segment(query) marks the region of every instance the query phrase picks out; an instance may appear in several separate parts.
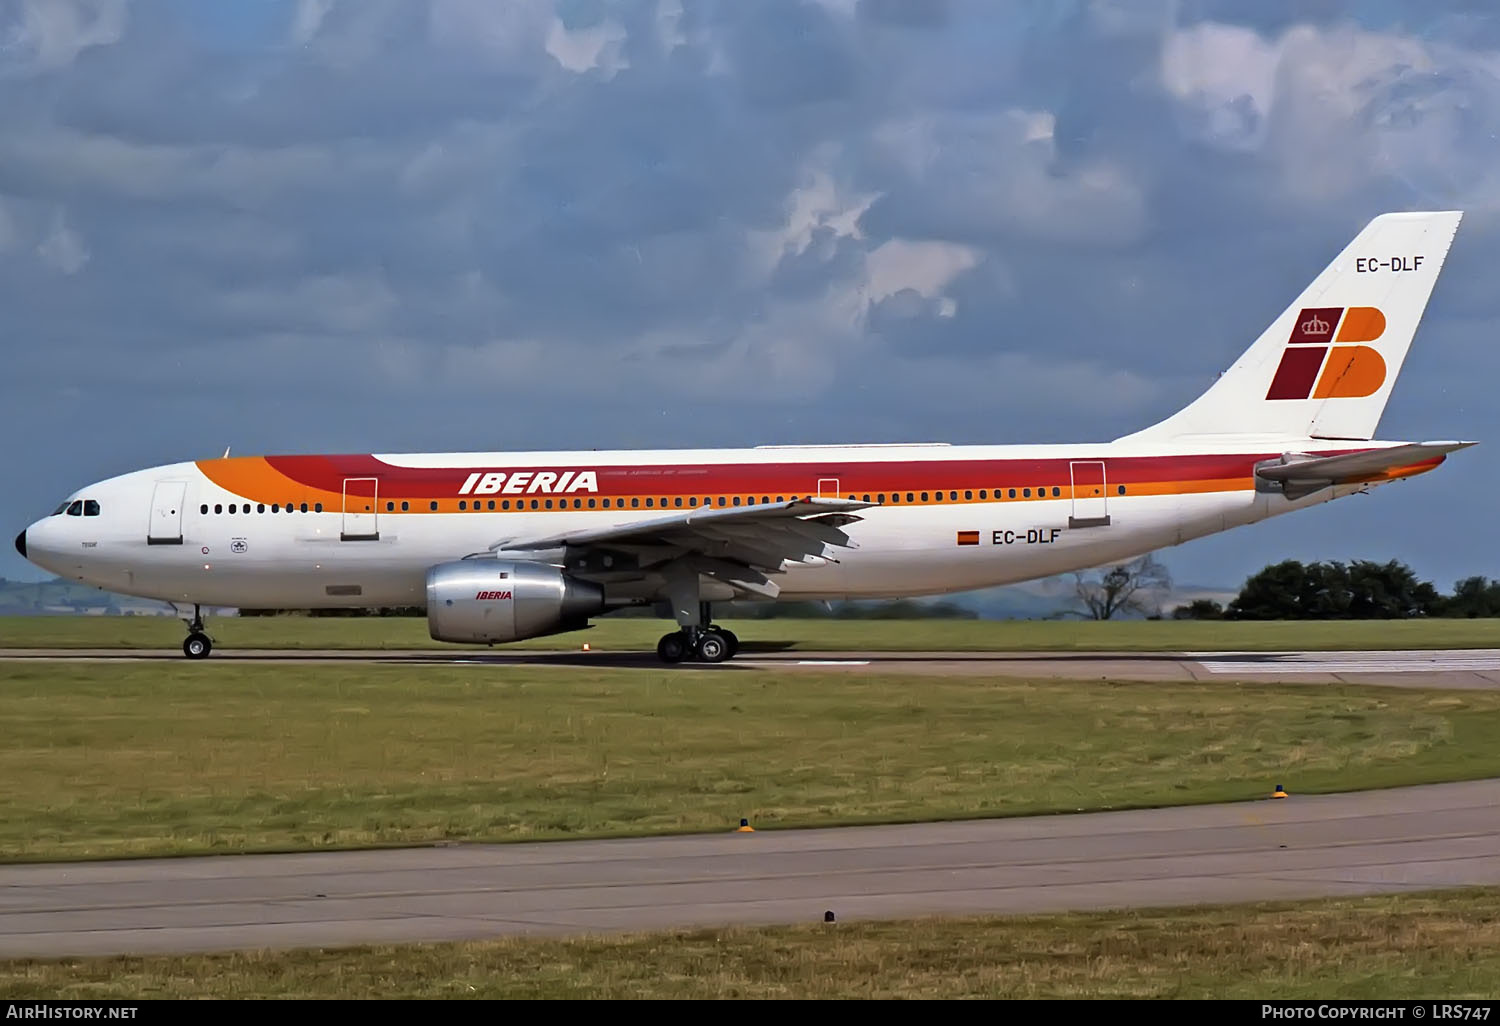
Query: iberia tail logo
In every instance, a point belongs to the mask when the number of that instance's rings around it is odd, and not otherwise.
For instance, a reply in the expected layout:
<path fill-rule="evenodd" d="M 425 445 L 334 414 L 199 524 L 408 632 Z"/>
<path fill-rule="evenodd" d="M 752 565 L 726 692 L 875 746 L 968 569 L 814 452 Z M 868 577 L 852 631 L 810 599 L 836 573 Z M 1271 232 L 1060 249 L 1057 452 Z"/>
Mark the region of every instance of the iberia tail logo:
<path fill-rule="evenodd" d="M 1373 307 L 1303 308 L 1297 316 L 1284 354 L 1266 396 L 1268 400 L 1323 398 L 1358 398 L 1372 395 L 1383 385 L 1386 375 L 1385 361 L 1376 349 L 1358 343 L 1373 342 L 1383 334 L 1386 324 L 1384 313 Z"/>

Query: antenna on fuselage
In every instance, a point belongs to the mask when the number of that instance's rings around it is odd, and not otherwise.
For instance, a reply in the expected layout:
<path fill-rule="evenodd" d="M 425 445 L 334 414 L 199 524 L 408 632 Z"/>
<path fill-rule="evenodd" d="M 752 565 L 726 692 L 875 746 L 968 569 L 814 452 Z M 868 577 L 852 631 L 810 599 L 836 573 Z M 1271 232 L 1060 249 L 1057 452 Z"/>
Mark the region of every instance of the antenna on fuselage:
<path fill-rule="evenodd" d="M 227 445 L 222 458 L 228 459 L 230 452 L 230 446 Z"/>

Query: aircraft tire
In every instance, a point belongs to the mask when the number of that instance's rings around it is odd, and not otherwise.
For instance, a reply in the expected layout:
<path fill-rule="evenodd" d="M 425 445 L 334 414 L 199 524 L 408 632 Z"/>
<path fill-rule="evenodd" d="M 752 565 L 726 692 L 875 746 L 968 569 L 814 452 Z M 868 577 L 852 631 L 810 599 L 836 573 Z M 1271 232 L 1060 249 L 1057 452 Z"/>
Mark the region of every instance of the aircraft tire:
<path fill-rule="evenodd" d="M 657 650 L 658 657 L 665 663 L 680 663 L 688 654 L 688 647 L 684 637 L 679 631 L 662 636 L 658 643 Z"/>
<path fill-rule="evenodd" d="M 729 657 L 729 645 L 727 639 L 719 632 L 710 630 L 703 632 L 698 638 L 696 655 L 699 661 L 707 663 L 720 663 Z"/>
<path fill-rule="evenodd" d="M 212 642 L 206 635 L 199 632 L 192 632 L 185 640 L 183 644 L 183 650 L 186 657 L 190 659 L 200 659 L 207 658 L 212 649 Z"/>

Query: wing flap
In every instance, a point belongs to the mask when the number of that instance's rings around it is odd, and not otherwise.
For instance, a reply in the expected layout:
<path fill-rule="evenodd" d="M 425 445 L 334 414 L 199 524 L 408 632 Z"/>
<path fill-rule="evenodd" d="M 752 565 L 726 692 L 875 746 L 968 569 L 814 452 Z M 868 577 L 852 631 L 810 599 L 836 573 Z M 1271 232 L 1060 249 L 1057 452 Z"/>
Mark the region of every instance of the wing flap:
<path fill-rule="evenodd" d="M 761 522 L 791 525 L 809 523 L 799 518 L 831 513 L 844 515 L 855 510 L 868 508 L 875 504 L 849 500 L 826 498 L 808 498 L 733 508 L 695 508 L 669 516 L 564 533 L 540 538 L 514 539 L 498 545 L 499 551 L 543 550 L 561 547 L 582 547 L 604 545 L 613 542 L 632 542 L 682 537 L 695 534 L 698 526 L 738 529 Z M 829 539 L 837 526 L 820 525 L 803 529 Z M 847 539 L 830 543 L 845 544 Z"/>

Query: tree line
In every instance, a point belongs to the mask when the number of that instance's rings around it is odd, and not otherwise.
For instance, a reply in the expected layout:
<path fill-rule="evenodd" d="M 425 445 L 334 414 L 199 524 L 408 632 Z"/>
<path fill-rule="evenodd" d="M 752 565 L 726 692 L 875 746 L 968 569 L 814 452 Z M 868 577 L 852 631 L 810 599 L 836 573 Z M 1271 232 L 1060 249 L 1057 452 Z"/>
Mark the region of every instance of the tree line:
<path fill-rule="evenodd" d="M 1366 560 L 1303 563 L 1294 559 L 1267 566 L 1247 580 L 1237 596 L 1226 607 L 1214 600 L 1200 599 L 1173 609 L 1173 619 L 1294 620 L 1353 619 L 1400 619 L 1418 617 L 1474 618 L 1500 617 L 1500 581 L 1477 575 L 1457 581 L 1451 594 L 1444 595 L 1430 582 L 1422 580 L 1406 565 L 1395 560 L 1382 563 Z"/>

